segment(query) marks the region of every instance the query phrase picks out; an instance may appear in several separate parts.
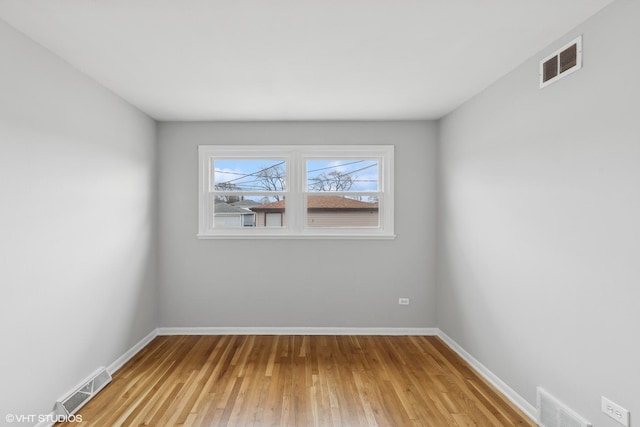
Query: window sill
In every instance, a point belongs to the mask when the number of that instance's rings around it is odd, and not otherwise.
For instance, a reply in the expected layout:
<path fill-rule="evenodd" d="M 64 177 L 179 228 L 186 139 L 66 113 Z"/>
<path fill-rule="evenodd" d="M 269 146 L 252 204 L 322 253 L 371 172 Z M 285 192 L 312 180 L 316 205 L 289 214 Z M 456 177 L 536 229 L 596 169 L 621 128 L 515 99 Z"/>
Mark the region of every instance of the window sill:
<path fill-rule="evenodd" d="M 207 234 L 198 234 L 197 238 L 201 240 L 217 239 L 236 240 L 394 240 L 397 236 L 394 234 L 388 235 L 384 234 L 370 235 L 358 235 L 336 234 L 298 234 L 294 235 L 290 234 L 262 234 L 258 235 L 240 234 L 219 234 L 215 235 Z"/>

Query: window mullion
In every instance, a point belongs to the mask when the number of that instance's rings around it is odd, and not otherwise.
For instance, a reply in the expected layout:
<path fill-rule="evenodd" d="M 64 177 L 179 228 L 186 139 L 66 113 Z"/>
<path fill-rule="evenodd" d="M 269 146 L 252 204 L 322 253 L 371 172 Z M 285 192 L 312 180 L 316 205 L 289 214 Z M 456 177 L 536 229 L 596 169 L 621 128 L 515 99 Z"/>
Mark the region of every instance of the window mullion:
<path fill-rule="evenodd" d="M 290 175 L 288 176 L 290 188 L 289 198 L 287 210 L 291 213 L 288 215 L 290 228 L 292 233 L 298 234 L 302 231 L 303 215 L 302 184 L 303 174 L 301 170 L 302 165 L 300 152 L 297 150 L 293 150 L 290 159 L 291 160 Z"/>

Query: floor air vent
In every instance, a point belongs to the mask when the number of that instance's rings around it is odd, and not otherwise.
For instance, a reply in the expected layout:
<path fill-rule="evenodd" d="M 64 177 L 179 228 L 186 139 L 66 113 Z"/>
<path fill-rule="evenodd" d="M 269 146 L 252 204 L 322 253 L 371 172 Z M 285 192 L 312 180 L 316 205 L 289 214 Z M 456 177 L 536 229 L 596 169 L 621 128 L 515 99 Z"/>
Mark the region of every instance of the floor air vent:
<path fill-rule="evenodd" d="M 537 387 L 537 400 L 538 422 L 541 427 L 593 427 L 590 423 L 540 387 Z"/>
<path fill-rule="evenodd" d="M 110 383 L 112 378 L 105 368 L 100 368 L 73 391 L 60 400 L 56 402 L 56 411 L 62 415 L 72 415 L 109 383 Z"/>

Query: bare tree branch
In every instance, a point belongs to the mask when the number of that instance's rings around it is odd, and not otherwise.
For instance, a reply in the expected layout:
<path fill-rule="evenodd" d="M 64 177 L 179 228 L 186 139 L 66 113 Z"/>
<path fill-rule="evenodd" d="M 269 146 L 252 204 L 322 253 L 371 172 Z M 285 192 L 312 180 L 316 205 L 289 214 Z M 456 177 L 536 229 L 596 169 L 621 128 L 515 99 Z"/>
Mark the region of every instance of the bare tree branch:
<path fill-rule="evenodd" d="M 315 191 L 349 191 L 356 179 L 350 174 L 337 171 L 333 171 L 328 173 L 323 172 L 315 177 L 311 178 L 311 182 L 309 186 L 310 190 Z"/>

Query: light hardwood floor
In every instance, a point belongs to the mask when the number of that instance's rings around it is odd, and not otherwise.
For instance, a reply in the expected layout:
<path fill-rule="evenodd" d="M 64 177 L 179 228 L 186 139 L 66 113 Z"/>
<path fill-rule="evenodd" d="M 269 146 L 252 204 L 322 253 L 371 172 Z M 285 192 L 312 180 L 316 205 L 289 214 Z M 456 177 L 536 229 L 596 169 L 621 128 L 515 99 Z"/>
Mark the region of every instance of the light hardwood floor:
<path fill-rule="evenodd" d="M 536 426 L 477 374 L 438 337 L 357 336 L 162 336 L 156 338 L 114 375 L 113 382 L 78 412 L 83 418 L 82 426 L 297 426 Z M 78 423 L 60 425 L 78 427 Z"/>

